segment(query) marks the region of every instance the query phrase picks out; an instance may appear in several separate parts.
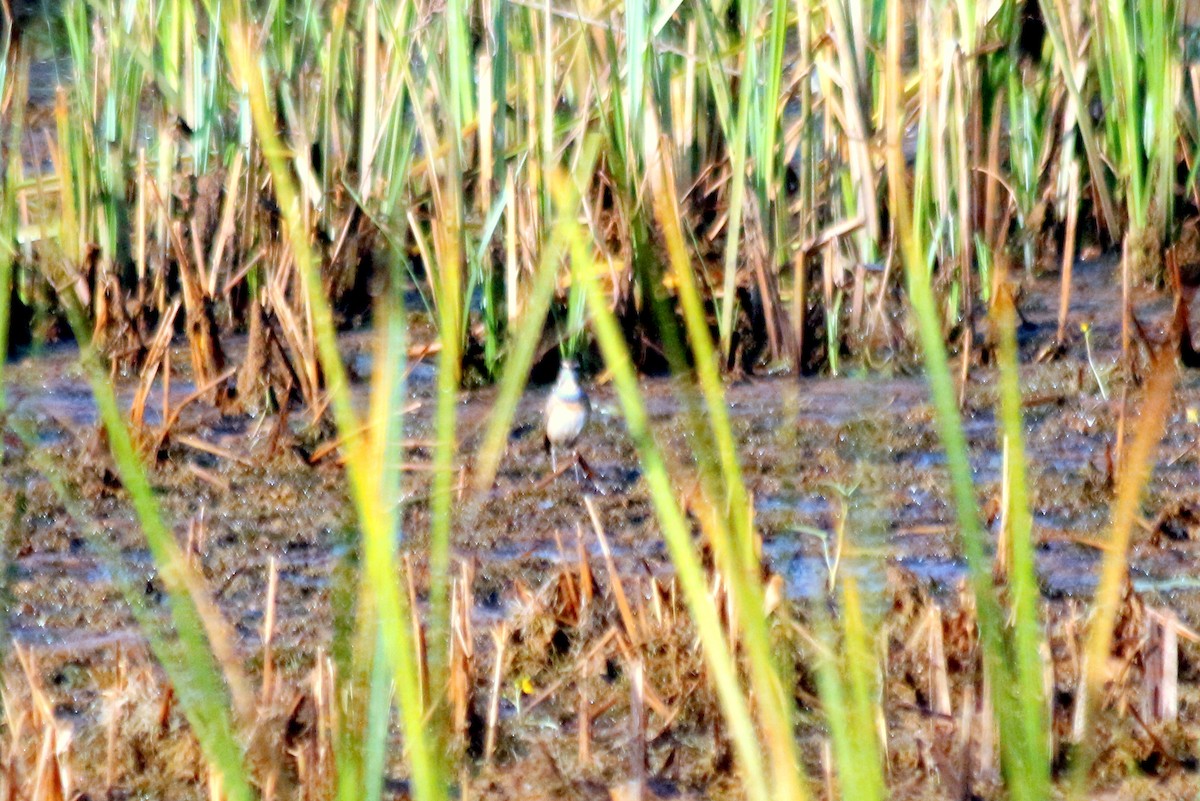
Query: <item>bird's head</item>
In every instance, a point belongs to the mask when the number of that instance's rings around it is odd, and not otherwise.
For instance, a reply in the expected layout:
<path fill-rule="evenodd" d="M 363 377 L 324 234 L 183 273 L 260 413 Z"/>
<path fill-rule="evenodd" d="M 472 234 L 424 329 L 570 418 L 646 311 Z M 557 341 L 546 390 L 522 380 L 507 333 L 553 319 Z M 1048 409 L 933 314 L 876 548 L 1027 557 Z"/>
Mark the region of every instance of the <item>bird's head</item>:
<path fill-rule="evenodd" d="M 582 392 L 578 380 L 577 366 L 573 359 L 563 359 L 554 389 L 555 394 L 561 397 L 568 398 L 578 397 Z"/>

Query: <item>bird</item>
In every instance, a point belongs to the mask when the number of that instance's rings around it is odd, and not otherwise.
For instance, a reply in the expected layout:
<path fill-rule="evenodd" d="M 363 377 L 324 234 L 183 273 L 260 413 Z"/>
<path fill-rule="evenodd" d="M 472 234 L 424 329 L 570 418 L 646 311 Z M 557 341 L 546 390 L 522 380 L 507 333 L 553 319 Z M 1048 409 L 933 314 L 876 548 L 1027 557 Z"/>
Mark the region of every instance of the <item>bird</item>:
<path fill-rule="evenodd" d="M 589 399 L 579 382 L 575 362 L 569 359 L 564 359 L 554 386 L 546 402 L 544 418 L 545 426 L 545 443 L 550 452 L 553 472 L 557 473 L 557 449 L 572 447 L 586 427 L 590 413 Z"/>

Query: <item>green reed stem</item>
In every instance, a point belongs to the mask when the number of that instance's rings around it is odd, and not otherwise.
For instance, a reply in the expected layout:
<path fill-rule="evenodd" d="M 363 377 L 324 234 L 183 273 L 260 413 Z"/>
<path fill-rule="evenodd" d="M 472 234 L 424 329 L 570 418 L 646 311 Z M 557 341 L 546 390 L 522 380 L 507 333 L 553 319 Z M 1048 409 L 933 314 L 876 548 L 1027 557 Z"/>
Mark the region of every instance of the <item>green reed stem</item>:
<path fill-rule="evenodd" d="M 747 794 L 751 801 L 765 801 L 774 797 L 768 788 L 765 766 L 746 698 L 741 687 L 735 660 L 721 627 L 720 615 L 708 591 L 701 564 L 692 542 L 688 526 L 675 496 L 663 457 L 651 430 L 635 372 L 618 323 L 598 282 L 596 273 L 598 266 L 592 260 L 582 232 L 578 230 L 572 240 L 573 275 L 585 288 L 591 313 L 592 326 L 605 361 L 612 374 L 630 437 L 638 452 L 644 471 L 643 476 L 655 507 L 667 546 L 702 645 L 734 744 Z"/>
<path fill-rule="evenodd" d="M 1010 556 L 1009 582 L 1012 613 L 1012 642 L 1016 658 L 1011 670 L 1015 678 L 1015 713 L 1022 734 L 1005 748 L 1021 749 L 1021 788 L 1013 796 L 1033 799 L 1048 798 L 1050 787 L 1050 720 L 1044 692 L 1044 668 L 1043 659 L 1045 644 L 1039 612 L 1040 593 L 1034 556 L 1033 525 L 1028 492 L 1021 391 L 1019 381 L 1015 307 L 1006 287 L 998 293 L 994 307 L 999 337 L 1000 416 L 1002 437 L 1007 449 L 1008 537 Z"/>
<path fill-rule="evenodd" d="M 168 675 L 208 762 L 221 774 L 222 790 L 231 801 L 251 801 L 254 797 L 242 758 L 243 746 L 236 734 L 229 691 L 225 684 L 196 601 L 203 593 L 170 529 L 165 523 L 144 466 L 122 416 L 116 395 L 101 357 L 91 345 L 89 326 L 83 311 L 71 298 L 63 298 L 72 329 L 80 346 L 80 358 L 86 372 L 117 470 L 131 501 L 169 599 L 170 618 L 177 643 L 169 644 L 169 635 L 163 632 L 150 639 L 155 655 Z"/>
<path fill-rule="evenodd" d="M 722 304 L 719 321 L 721 353 L 725 360 L 729 358 L 732 340 L 738 268 L 740 239 L 744 209 L 746 177 L 746 151 L 754 92 L 749 88 L 755 85 L 757 60 L 754 38 L 748 30 L 743 38 L 742 81 L 743 89 L 739 96 L 735 128 L 730 146 L 731 179 L 723 265 L 724 271 Z"/>
<path fill-rule="evenodd" d="M 912 310 L 917 327 L 940 440 L 945 451 L 960 540 L 967 561 L 969 578 L 976 604 L 985 673 L 989 679 L 1000 730 L 1000 747 L 1007 787 L 1015 800 L 1040 801 L 1045 797 L 1035 793 L 1042 770 L 1028 761 L 1020 703 L 1013 693 L 1022 689 L 1016 680 L 1028 677 L 1019 667 L 1016 678 L 1010 671 L 1009 643 L 1004 635 L 1002 614 L 985 549 L 985 536 L 979 515 L 968 452 L 942 334 L 941 321 L 932 287 L 931 262 L 934 256 L 923 242 L 924 231 L 930 230 L 926 204 L 920 203 L 920 180 L 910 197 L 905 181 L 904 161 L 901 146 L 900 84 L 899 71 L 902 25 L 900 3 L 889 7 L 885 113 L 887 128 L 887 166 L 890 196 Z M 1026 608 L 1020 612 L 1023 626 L 1035 625 Z M 923 136 L 921 146 L 928 147 L 931 139 Z M 1027 658 L 1024 649 L 1018 657 Z"/>
<path fill-rule="evenodd" d="M 399 480 L 388 470 L 382 470 L 377 457 L 398 447 L 399 428 L 392 424 L 395 406 L 372 409 L 372 420 L 381 427 L 372 432 L 373 449 L 366 444 L 350 401 L 346 372 L 339 355 L 330 304 L 322 289 L 318 265 L 300 216 L 300 200 L 285 158 L 287 151 L 279 139 L 260 61 L 254 57 L 246 24 L 240 8 L 234 12 L 224 33 L 234 73 L 247 89 L 254 126 L 272 175 L 274 188 L 311 309 L 321 365 L 337 425 L 345 440 L 344 451 L 351 496 L 363 534 L 366 584 L 371 587 L 380 617 L 386 658 L 394 674 L 415 798 L 419 801 L 441 801 L 448 793 L 437 745 L 446 741 L 428 730 L 419 680 L 420 673 L 406 596 L 400 590 L 396 552 L 397 519 L 395 487 L 388 484 Z M 398 398 L 400 355 L 392 351 L 375 366 L 378 374 L 373 380 L 385 388 L 384 397 Z"/>
<path fill-rule="evenodd" d="M 730 518 L 730 526 L 717 525 L 712 545 L 721 560 L 736 598 L 738 618 L 745 633 L 751 675 L 756 694 L 761 700 L 759 711 L 771 751 L 773 785 L 783 798 L 805 798 L 806 794 L 794 742 L 791 700 L 786 696 L 780 670 L 773 651 L 765 613 L 764 595 L 751 520 L 751 505 L 743 479 L 718 364 L 718 355 L 710 336 L 706 316 L 685 247 L 678 214 L 671 198 L 657 197 L 656 212 L 667 243 L 669 259 L 678 291 L 711 431 L 717 447 L 723 479 L 724 501 Z M 674 180 L 665 180 L 666 186 L 673 186 Z"/>
<path fill-rule="evenodd" d="M 878 660 L 872 650 L 856 582 L 846 575 L 842 580 L 842 651 L 839 656 L 837 648 L 838 636 L 833 632 L 829 615 L 818 612 L 821 650 L 816 654 L 815 669 L 823 716 L 827 723 L 837 767 L 841 798 L 859 801 L 883 801 L 887 794 L 876 724 L 876 713 L 879 708 L 875 679 Z"/>

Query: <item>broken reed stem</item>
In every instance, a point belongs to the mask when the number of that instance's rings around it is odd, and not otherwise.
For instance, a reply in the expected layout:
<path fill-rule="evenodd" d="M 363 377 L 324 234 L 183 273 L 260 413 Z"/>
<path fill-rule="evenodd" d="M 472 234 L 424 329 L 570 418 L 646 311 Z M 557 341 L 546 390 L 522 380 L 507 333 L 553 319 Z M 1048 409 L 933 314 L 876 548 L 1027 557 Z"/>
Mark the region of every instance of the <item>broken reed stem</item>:
<path fill-rule="evenodd" d="M 143 428 L 145 406 L 153 387 L 154 380 L 166 363 L 166 357 L 174 330 L 174 322 L 182 302 L 177 298 L 171 304 L 161 319 L 150 344 L 129 415 L 130 423 L 137 429 Z M 163 391 L 165 396 L 169 390 L 169 381 L 164 373 Z"/>
<path fill-rule="evenodd" d="M 416 586 L 411 554 L 405 553 L 403 558 L 404 562 L 410 614 L 417 659 L 419 696 L 423 699 L 424 708 L 428 708 L 430 701 L 430 693 L 427 654 L 427 645 L 424 629 L 421 622 L 416 590 Z"/>
<path fill-rule="evenodd" d="M 637 647 L 641 641 L 636 619 L 631 609 L 619 574 L 614 561 L 597 511 L 591 498 L 584 495 L 584 502 L 592 522 L 594 530 L 600 545 L 614 594 L 623 623 L 632 646 Z"/>
<path fill-rule="evenodd" d="M 582 525 L 576 522 L 576 546 L 580 576 L 580 619 L 582 620 L 590 606 L 591 601 L 594 594 L 594 578 L 590 567 L 590 563 L 584 542 L 584 535 Z"/>
<path fill-rule="evenodd" d="M 1177 718 L 1179 701 L 1178 686 L 1178 633 L 1175 614 L 1169 610 L 1147 610 L 1148 637 L 1145 647 L 1147 652 L 1143 657 L 1145 666 L 1145 692 L 1143 696 L 1143 716 L 1150 720 L 1158 722 L 1172 721 Z"/>
<path fill-rule="evenodd" d="M 591 719 L 589 689 L 589 681 L 591 674 L 591 659 L 585 659 L 579 668 L 579 677 L 577 683 L 577 730 L 578 759 L 580 767 L 585 768 L 591 763 Z"/>
<path fill-rule="evenodd" d="M 1131 348 L 1131 298 L 1130 293 L 1131 273 L 1132 269 L 1128 236 L 1122 242 L 1121 265 L 1122 297 L 1121 318 L 1121 335 L 1122 363 L 1126 376 L 1132 375 L 1133 368 Z"/>
<path fill-rule="evenodd" d="M 1152 472 L 1154 456 L 1168 420 L 1176 373 L 1173 354 L 1168 347 L 1154 355 L 1149 378 L 1129 451 L 1120 462 L 1117 492 L 1112 511 L 1110 530 L 1094 604 L 1094 611 L 1084 654 L 1084 674 L 1076 712 L 1076 733 L 1086 733 L 1100 707 L 1106 681 L 1114 627 L 1124 583 L 1128 574 L 1128 549 L 1143 493 Z M 1080 753 L 1073 772 L 1073 786 L 1077 793 L 1083 789 L 1094 754 L 1094 745 L 1085 738 L 1079 745 Z"/>
<path fill-rule="evenodd" d="M 127 662 L 124 649 L 118 646 L 117 667 L 117 675 L 115 683 L 108 691 L 108 718 L 106 724 L 106 752 L 105 769 L 106 791 L 110 798 L 118 780 L 117 739 L 121 724 L 125 698 L 127 674 Z"/>
<path fill-rule="evenodd" d="M 451 583 L 451 594 L 448 690 L 452 713 L 452 733 L 461 742 L 465 742 L 474 693 L 474 638 L 470 620 L 470 613 L 474 606 L 472 589 L 474 574 L 470 560 L 464 560 L 460 566 L 461 573 L 459 579 Z"/>
<path fill-rule="evenodd" d="M 502 623 L 491 632 L 496 652 L 492 683 L 487 715 L 487 724 L 484 749 L 484 764 L 491 764 L 495 750 L 501 693 L 501 687 L 505 650 L 508 638 L 507 623 Z"/>
<path fill-rule="evenodd" d="M 275 556 L 271 556 L 269 560 L 267 594 L 263 632 L 263 674 L 260 698 L 260 705 L 265 708 L 269 703 L 274 694 L 274 674 L 272 649 L 276 617 L 276 605 L 278 585 L 278 564 Z"/>
<path fill-rule="evenodd" d="M 630 764 L 634 797 L 638 801 L 643 797 L 645 783 L 646 759 L 645 691 L 644 674 L 644 665 L 640 657 L 633 660 L 631 667 L 630 689 L 631 695 L 631 732 Z"/>
<path fill-rule="evenodd" d="M 1061 258 L 1061 282 L 1056 341 L 1060 347 L 1065 344 L 1067 319 L 1069 314 L 1072 285 L 1072 274 L 1075 257 L 1075 247 L 1079 208 L 1079 166 L 1077 160 L 1071 159 L 1068 168 L 1068 189 L 1066 229 Z"/>

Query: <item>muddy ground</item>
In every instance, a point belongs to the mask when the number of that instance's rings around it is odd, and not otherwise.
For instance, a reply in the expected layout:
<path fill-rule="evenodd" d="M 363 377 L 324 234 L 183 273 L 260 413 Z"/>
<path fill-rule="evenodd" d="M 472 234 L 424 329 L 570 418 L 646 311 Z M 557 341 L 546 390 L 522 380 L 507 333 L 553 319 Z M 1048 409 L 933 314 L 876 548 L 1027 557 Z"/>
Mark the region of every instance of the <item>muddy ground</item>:
<path fill-rule="evenodd" d="M 497 631 L 505 644 L 495 753 L 487 761 L 475 741 L 459 789 L 464 797 L 603 797 L 631 776 L 629 662 L 605 562 L 582 500 L 590 492 L 646 637 L 640 646 L 654 700 L 648 712 L 647 774 L 659 796 L 725 797 L 736 793 L 736 777 L 694 640 L 672 596 L 669 562 L 610 386 L 590 385 L 595 414 L 580 447 L 596 476 L 594 487 L 580 487 L 570 473 L 551 483 L 539 427 L 545 388 L 531 388 L 521 405 L 499 477 L 469 529 L 455 532 L 455 557 L 472 570 L 472 738 L 491 696 Z M 964 574 L 940 451 L 921 376 L 897 363 L 838 378 L 755 377 L 727 388 L 767 568 L 782 577 L 790 601 L 777 616 L 780 646 L 795 665 L 802 743 L 810 772 L 823 787 L 824 738 L 803 638 L 807 610 L 823 596 L 828 572 L 820 538 L 846 514 L 849 546 L 844 565 L 869 592 L 887 659 L 888 776 L 896 798 L 997 797 L 995 763 L 978 730 L 977 655 L 959 587 Z M 7 435 L 0 467 L 6 639 L 32 656 L 36 677 L 69 741 L 74 787 L 90 796 L 198 798 L 207 794 L 205 773 L 175 709 L 154 726 L 141 719 L 161 711 L 165 693 L 155 674 L 141 670 L 125 704 L 114 758 L 107 739 L 119 674 L 145 662 L 144 644 L 112 581 L 112 571 L 89 544 L 88 523 L 121 552 L 121 562 L 155 605 L 162 601 L 147 548 L 123 493 L 112 479 L 87 388 L 68 348 L 30 357 L 8 367 L 11 424 L 32 425 L 50 462 L 64 472 L 90 520 L 73 520 L 38 469 L 38 459 Z M 259 675 L 269 561 L 280 565 L 273 652 L 285 678 L 284 707 L 307 692 L 314 660 L 331 646 L 333 572 L 354 554 L 354 524 L 334 458 L 306 461 L 320 441 L 298 411 L 282 437 L 271 419 L 225 418 L 196 404 L 188 409 L 153 474 L 154 486 L 182 544 L 192 532 L 196 562 L 233 631 L 251 674 Z M 1056 730 L 1069 730 L 1078 655 L 1074 645 L 1095 578 L 1112 495 L 1109 464 L 1124 394 L 1118 370 L 1120 290 L 1112 258 L 1079 264 L 1068 354 L 1040 364 L 1034 357 L 1054 337 L 1055 278 L 1029 280 L 1022 372 L 1038 564 L 1054 664 Z M 1133 642 L 1144 638 L 1147 614 L 1170 609 L 1188 626 L 1200 630 L 1200 458 L 1192 409 L 1200 408 L 1200 375 L 1183 370 L 1129 563 L 1134 590 L 1122 619 Z M 1200 647 L 1184 638 L 1179 642 L 1180 720 L 1164 722 L 1142 715 L 1146 652 L 1126 654 L 1133 667 L 1101 727 L 1100 788 L 1113 799 L 1193 797 L 1200 785 L 1193 745 L 1200 732 Z M 428 512 L 433 367 L 418 363 L 411 373 L 402 542 L 414 554 L 418 585 Z M 997 509 L 1002 457 L 997 443 L 992 368 L 976 364 L 966 394 L 965 419 L 982 504 Z M 643 384 L 652 419 L 687 494 L 691 438 L 675 384 L 656 378 Z M 494 393 L 484 390 L 461 398 L 462 463 L 468 466 L 489 414 Z M 950 680 L 950 709 L 941 708 L 922 623 L 930 613 L 939 621 Z M 566 608 L 563 584 L 582 581 L 576 542 L 586 551 L 599 594 L 586 616 Z M 1138 316 L 1151 332 L 1162 332 L 1172 311 L 1168 298 L 1145 288 L 1138 293 Z M 579 697 L 594 710 L 589 758 L 580 762 Z M 29 683 L 10 652 L 6 672 L 9 697 L 28 697 Z M 346 355 L 369 373 L 368 335 L 346 337 Z M 297 782 L 294 758 L 276 752 L 279 796 Z M 1092 354 L 1110 397 L 1102 398 L 1078 327 L 1090 323 Z M 387 792 L 403 796 L 403 764 L 397 747 Z M 189 391 L 184 373 L 171 393 L 177 401 Z M 1132 415 L 1141 397 L 1134 386 L 1125 400 Z M 0 739 L 13 736 L 12 720 L 0 726 Z"/>

